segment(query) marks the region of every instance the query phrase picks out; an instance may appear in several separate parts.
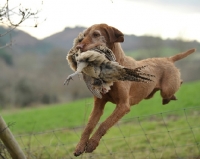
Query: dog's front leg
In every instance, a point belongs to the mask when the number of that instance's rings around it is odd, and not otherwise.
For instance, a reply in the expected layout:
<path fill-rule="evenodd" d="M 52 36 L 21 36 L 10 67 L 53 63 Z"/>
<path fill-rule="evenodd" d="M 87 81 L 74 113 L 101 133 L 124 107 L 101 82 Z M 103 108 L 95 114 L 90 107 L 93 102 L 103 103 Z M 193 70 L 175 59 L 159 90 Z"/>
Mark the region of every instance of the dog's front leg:
<path fill-rule="evenodd" d="M 95 98 L 94 101 L 94 106 L 89 118 L 89 120 L 81 136 L 81 138 L 75 149 L 74 154 L 75 156 L 79 156 L 80 155 L 85 151 L 90 135 L 97 124 L 100 118 L 103 113 L 103 110 L 107 101 L 105 101 L 105 100 L 94 97 Z"/>
<path fill-rule="evenodd" d="M 118 104 L 115 109 L 113 113 L 102 123 L 93 135 L 89 140 L 87 144 L 87 146 L 85 152 L 88 152 L 89 153 L 96 149 L 96 147 L 97 147 L 102 136 L 105 135 L 105 134 L 109 128 L 110 128 L 120 119 L 127 113 L 130 111 L 130 107 L 128 103 L 127 104 L 123 103 L 124 104 Z"/>

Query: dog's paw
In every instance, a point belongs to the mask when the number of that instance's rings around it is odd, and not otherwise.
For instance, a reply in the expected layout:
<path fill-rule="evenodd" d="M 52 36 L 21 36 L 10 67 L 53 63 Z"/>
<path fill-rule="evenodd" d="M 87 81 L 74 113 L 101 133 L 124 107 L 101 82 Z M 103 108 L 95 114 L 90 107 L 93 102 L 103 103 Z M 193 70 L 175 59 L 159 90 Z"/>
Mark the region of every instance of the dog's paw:
<path fill-rule="evenodd" d="M 84 153 L 86 145 L 87 144 L 83 144 L 79 143 L 76 147 L 74 152 L 74 156 L 78 156 L 82 154 L 83 153 Z"/>
<path fill-rule="evenodd" d="M 86 153 L 90 153 L 94 151 L 98 145 L 99 143 L 99 142 L 93 139 L 90 139 L 87 144 L 85 151 Z"/>

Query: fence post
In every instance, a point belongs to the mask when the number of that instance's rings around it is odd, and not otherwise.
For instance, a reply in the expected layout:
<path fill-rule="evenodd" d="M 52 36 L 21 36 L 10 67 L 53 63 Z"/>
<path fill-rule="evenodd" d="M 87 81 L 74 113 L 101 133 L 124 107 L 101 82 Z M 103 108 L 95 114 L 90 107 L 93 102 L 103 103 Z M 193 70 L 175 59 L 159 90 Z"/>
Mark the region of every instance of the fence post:
<path fill-rule="evenodd" d="M 26 159 L 26 158 L 23 152 L 15 139 L 10 130 L 6 124 L 4 120 L 0 114 L 0 138 L 3 142 L 7 149 L 13 159 Z"/>

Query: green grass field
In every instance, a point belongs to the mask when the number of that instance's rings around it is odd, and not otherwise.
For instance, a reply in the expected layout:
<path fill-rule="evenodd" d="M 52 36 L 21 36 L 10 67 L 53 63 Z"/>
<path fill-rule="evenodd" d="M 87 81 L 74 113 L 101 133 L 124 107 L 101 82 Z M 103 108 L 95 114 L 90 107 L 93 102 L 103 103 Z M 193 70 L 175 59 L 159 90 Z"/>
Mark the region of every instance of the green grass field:
<path fill-rule="evenodd" d="M 41 106 L 24 109 L 6 110 L 2 110 L 1 114 L 7 123 L 15 123 L 15 125 L 11 128 L 14 134 L 24 133 L 31 132 L 36 132 L 54 129 L 65 128 L 70 128 L 83 125 L 87 122 L 90 113 L 93 105 L 93 101 L 91 97 L 90 99 L 84 99 L 70 103 L 67 103 L 51 105 Z M 178 101 L 173 101 L 166 105 L 161 104 L 162 100 L 158 91 L 155 97 L 149 100 L 144 100 L 137 105 L 136 105 L 131 108 L 131 112 L 127 114 L 124 118 L 130 118 L 138 116 L 148 115 L 172 110 L 194 106 L 200 106 L 199 89 L 200 91 L 200 81 L 189 83 L 184 83 L 176 94 Z M 105 109 L 104 114 L 101 119 L 101 121 L 105 119 L 113 110 L 116 107 L 111 103 L 107 103 Z"/>
<path fill-rule="evenodd" d="M 195 81 L 197 82 L 184 83 L 176 94 L 178 100 L 170 102 L 168 105 L 162 106 L 159 91 L 153 99 L 143 101 L 137 105 L 132 107 L 130 113 L 125 116 L 117 125 L 110 129 L 101 141 L 99 147 L 92 154 L 84 154 L 82 158 L 134 158 L 163 158 L 197 158 L 200 154 L 200 122 L 199 118 L 200 114 L 200 100 L 199 95 L 200 85 L 200 81 Z M 73 158 L 72 154 L 75 146 L 86 123 L 92 108 L 92 98 L 88 99 L 84 99 L 70 103 L 41 106 L 24 109 L 8 110 L 2 110 L 1 114 L 7 123 L 16 123 L 10 127 L 21 146 L 27 154 L 46 159 L 51 158 L 57 159 Z M 113 110 L 116 107 L 112 104 L 108 103 L 102 116 L 101 121 L 105 119 Z M 30 136 L 26 134 L 30 132 Z"/>

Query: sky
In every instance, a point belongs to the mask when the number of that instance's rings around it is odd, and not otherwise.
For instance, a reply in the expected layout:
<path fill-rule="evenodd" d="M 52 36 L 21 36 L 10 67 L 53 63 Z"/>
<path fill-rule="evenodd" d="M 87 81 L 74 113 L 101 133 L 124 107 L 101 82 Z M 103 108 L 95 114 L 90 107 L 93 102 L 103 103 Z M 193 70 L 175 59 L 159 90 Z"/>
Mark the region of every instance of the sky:
<path fill-rule="evenodd" d="M 186 40 L 196 40 L 200 42 L 200 0 L 43 0 L 43 5 L 41 0 L 9 0 L 10 6 L 15 6 L 21 3 L 23 7 L 32 8 L 32 10 L 41 10 L 36 21 L 38 23 L 38 27 L 34 28 L 35 21 L 31 19 L 26 22 L 20 27 L 18 29 L 22 30 L 39 39 L 42 39 L 58 32 L 62 31 L 67 27 L 73 27 L 78 26 L 89 27 L 94 24 L 102 23 L 106 23 L 111 26 L 113 26 L 121 31 L 125 34 L 133 34 L 138 36 L 145 35 L 158 36 L 164 39 L 169 38 L 173 39 L 176 38 L 180 38 Z"/>

